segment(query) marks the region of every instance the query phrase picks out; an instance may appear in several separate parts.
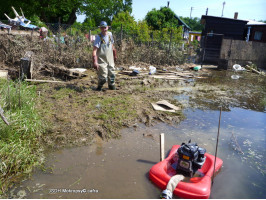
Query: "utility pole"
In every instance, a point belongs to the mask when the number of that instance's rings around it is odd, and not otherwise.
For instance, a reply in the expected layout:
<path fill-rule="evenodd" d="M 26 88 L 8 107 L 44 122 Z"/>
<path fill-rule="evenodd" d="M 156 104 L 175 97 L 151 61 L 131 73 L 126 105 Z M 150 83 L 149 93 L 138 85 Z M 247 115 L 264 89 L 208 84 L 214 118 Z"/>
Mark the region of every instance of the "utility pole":
<path fill-rule="evenodd" d="M 223 17 L 224 5 L 226 4 L 225 0 L 223 3 L 222 16 Z"/>
<path fill-rule="evenodd" d="M 208 15 L 208 7 L 206 10 L 206 15 Z"/>
<path fill-rule="evenodd" d="M 168 1 L 167 4 L 167 8 L 169 8 L 170 1 Z"/>
<path fill-rule="evenodd" d="M 191 15 L 192 13 L 193 7 L 191 7 L 190 16 L 191 19 Z"/>

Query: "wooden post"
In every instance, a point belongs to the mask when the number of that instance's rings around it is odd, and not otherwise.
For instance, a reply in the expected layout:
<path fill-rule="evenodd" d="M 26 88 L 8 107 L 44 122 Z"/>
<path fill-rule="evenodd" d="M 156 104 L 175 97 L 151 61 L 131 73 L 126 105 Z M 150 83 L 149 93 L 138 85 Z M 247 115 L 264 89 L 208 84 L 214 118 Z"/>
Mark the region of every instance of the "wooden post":
<path fill-rule="evenodd" d="M 153 32 L 151 33 L 152 41 L 151 46 L 153 46 L 154 40 Z"/>
<path fill-rule="evenodd" d="M 123 33 L 123 25 L 121 23 L 121 26 L 120 39 L 122 45 Z"/>
<path fill-rule="evenodd" d="M 21 61 L 20 70 L 20 79 L 23 80 L 26 78 L 30 78 L 30 79 L 32 78 L 33 68 L 33 57 L 34 53 L 31 51 L 27 51 L 24 56 L 20 61 Z"/>
<path fill-rule="evenodd" d="M 7 93 L 8 97 L 8 109 L 10 109 L 10 104 L 11 106 L 10 101 L 10 80 L 8 78 L 8 95 Z"/>
<path fill-rule="evenodd" d="M 169 49 L 168 50 L 170 54 L 171 45 L 172 41 L 172 31 L 171 29 L 170 38 L 169 45 Z"/>
<path fill-rule="evenodd" d="M 160 136 L 160 161 L 164 160 L 165 156 L 164 149 L 164 133 L 161 133 Z"/>

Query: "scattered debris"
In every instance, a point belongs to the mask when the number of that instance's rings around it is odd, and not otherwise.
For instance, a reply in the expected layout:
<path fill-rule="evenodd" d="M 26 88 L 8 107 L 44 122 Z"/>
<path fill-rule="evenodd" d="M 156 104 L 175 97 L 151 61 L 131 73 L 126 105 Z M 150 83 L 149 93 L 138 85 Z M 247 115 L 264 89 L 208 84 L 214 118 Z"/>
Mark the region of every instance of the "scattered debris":
<path fill-rule="evenodd" d="M 134 69 L 131 74 L 128 75 L 132 76 L 137 76 L 140 72 L 138 70 Z"/>
<path fill-rule="evenodd" d="M 253 69 L 255 68 L 249 65 L 247 65 L 244 67 L 250 70 L 255 73 L 265 76 L 266 75 L 262 72 L 257 71 L 259 70 Z"/>
<path fill-rule="evenodd" d="M 241 71 L 245 71 L 246 69 L 242 67 L 240 66 L 242 65 L 236 64 L 234 65 L 233 66 L 233 70 L 236 72 Z"/>
<path fill-rule="evenodd" d="M 83 73 L 87 71 L 87 69 L 81 68 L 73 68 L 68 70 L 70 71 L 69 74 L 71 76 L 75 76 L 82 77 L 80 76 L 85 76 L 87 75 Z"/>
<path fill-rule="evenodd" d="M 3 23 L 0 21 L 0 28 L 3 29 L 8 29 L 8 34 L 10 34 L 12 26 L 7 25 Z"/>
<path fill-rule="evenodd" d="M 197 71 L 201 69 L 201 66 L 199 65 L 192 68 L 194 69 L 192 70 Z"/>
<path fill-rule="evenodd" d="M 174 105 L 165 100 L 161 100 L 163 101 L 159 101 L 155 103 L 151 103 L 154 109 L 160 111 L 177 112 L 175 111 L 181 110 L 181 108 Z"/>
<path fill-rule="evenodd" d="M 0 78 L 8 79 L 7 78 L 8 74 L 8 70 L 0 70 Z"/>
<path fill-rule="evenodd" d="M 22 15 L 23 16 L 19 16 L 19 15 L 15 9 L 14 7 L 11 7 L 13 11 L 16 16 L 14 19 L 11 19 L 6 13 L 5 15 L 8 19 L 10 23 L 15 25 L 19 25 L 25 28 L 33 29 L 37 29 L 38 27 L 34 25 L 30 24 L 31 22 L 30 20 L 26 19 L 23 12 L 21 8 L 20 7 Z M 26 22 L 28 23 L 25 23 Z"/>
<path fill-rule="evenodd" d="M 231 79 L 235 79 L 236 80 L 240 78 L 240 76 L 238 75 L 233 75 L 232 74 Z"/>
<path fill-rule="evenodd" d="M 149 75 L 155 74 L 156 72 L 156 68 L 153 66 L 149 66 Z"/>

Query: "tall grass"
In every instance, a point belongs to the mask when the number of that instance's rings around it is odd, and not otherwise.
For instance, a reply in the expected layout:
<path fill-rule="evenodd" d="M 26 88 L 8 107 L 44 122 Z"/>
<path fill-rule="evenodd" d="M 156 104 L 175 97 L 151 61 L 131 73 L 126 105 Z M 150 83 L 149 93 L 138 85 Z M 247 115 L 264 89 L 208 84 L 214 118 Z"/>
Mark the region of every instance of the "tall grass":
<path fill-rule="evenodd" d="M 43 161 L 43 149 L 40 142 L 40 137 L 44 129 L 44 125 L 36 108 L 36 99 L 37 99 L 35 86 L 30 86 L 24 83 L 2 80 L 0 78 L 0 104 L 4 111 L 4 114 L 10 124 L 11 125 L 6 125 L 0 118 L 0 197 L 4 194 L 10 184 L 19 177 L 29 173 L 34 166 L 40 165 Z"/>

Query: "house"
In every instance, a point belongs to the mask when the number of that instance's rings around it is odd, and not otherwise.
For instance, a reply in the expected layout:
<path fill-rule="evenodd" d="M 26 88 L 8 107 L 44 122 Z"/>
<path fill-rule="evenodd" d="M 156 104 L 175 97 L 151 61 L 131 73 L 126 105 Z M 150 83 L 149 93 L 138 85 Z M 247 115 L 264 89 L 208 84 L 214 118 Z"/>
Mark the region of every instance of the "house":
<path fill-rule="evenodd" d="M 181 26 L 182 26 L 183 34 L 183 39 L 184 39 L 188 40 L 189 38 L 189 31 L 192 29 L 184 22 L 176 15 L 174 16 L 178 21 L 178 25 Z"/>
<path fill-rule="evenodd" d="M 266 68 L 266 56 L 266 24 L 258 22 L 237 19 L 237 13 L 235 13 L 235 18 L 229 18 L 210 16 L 203 15 L 200 22 L 204 25 L 204 29 L 202 33 L 201 47 L 203 48 L 202 59 L 202 63 L 207 64 L 213 64 L 218 65 L 218 68 L 225 69 L 231 69 L 234 64 L 246 65 L 250 61 L 256 65 L 260 68 Z"/>
<path fill-rule="evenodd" d="M 228 18 L 212 16 L 202 15 L 201 22 L 201 23 L 205 26 L 203 31 L 202 32 L 202 36 L 206 36 L 207 34 L 208 33 L 223 34 L 225 39 L 229 39 L 244 40 L 246 36 L 245 33 L 246 24 L 249 22 L 246 20 L 241 20 L 234 18 Z"/>
<path fill-rule="evenodd" d="M 245 32 L 246 24 L 249 22 L 246 20 L 242 20 L 236 19 L 236 15 L 235 14 L 235 18 L 228 18 L 212 16 L 202 15 L 201 22 L 204 26 L 202 33 L 201 47 L 204 49 L 204 55 L 202 59 L 202 62 L 210 64 L 218 64 L 220 60 L 220 51 L 223 39 L 244 40 L 245 40 L 246 37 Z"/>
<path fill-rule="evenodd" d="M 247 34 L 246 41 L 253 41 L 266 43 L 266 23 L 259 22 L 253 21 L 250 20 L 246 25 L 246 30 Z"/>
<path fill-rule="evenodd" d="M 189 38 L 188 42 L 190 43 L 194 41 L 195 40 L 200 41 L 201 39 L 201 32 L 189 31 Z"/>

